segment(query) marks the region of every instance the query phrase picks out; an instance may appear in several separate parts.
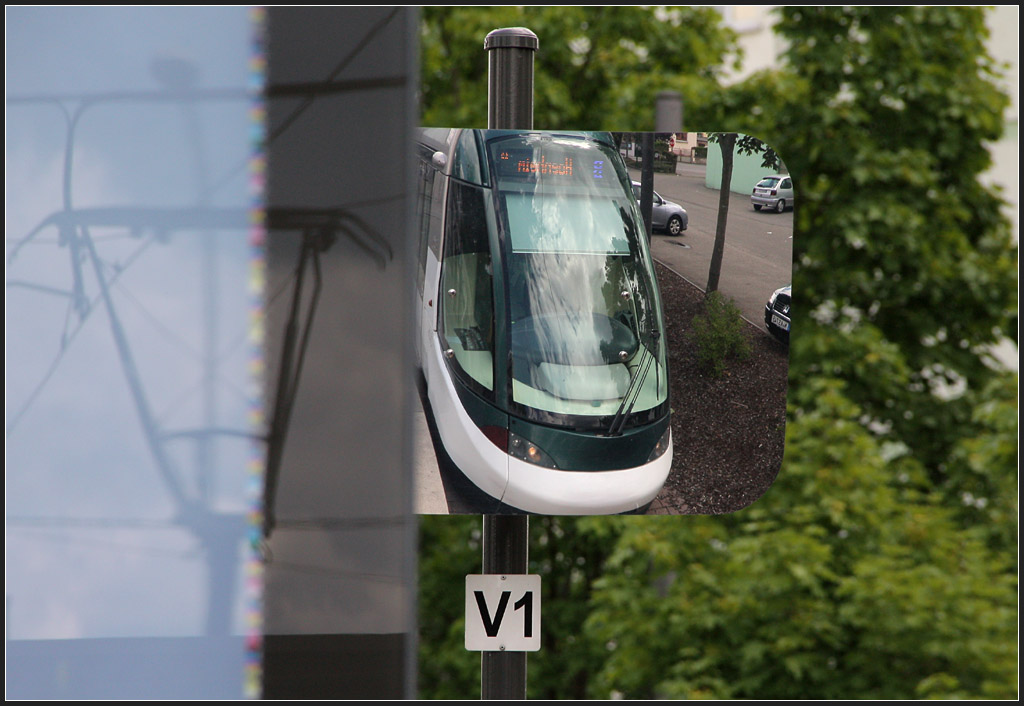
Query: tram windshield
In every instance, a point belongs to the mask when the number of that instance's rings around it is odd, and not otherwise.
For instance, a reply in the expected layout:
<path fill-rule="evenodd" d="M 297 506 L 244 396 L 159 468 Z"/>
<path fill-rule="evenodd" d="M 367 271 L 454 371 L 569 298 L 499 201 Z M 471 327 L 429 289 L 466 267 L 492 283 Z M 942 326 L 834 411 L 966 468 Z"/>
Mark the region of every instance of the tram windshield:
<path fill-rule="evenodd" d="M 582 428 L 608 427 L 613 418 L 623 418 L 625 425 L 646 422 L 662 412 L 668 393 L 659 296 L 651 269 L 651 260 L 627 174 L 621 159 L 611 146 L 576 135 L 539 134 L 493 137 L 488 143 L 499 220 L 506 234 L 505 242 L 507 302 L 509 307 L 513 410 L 539 421 Z"/>

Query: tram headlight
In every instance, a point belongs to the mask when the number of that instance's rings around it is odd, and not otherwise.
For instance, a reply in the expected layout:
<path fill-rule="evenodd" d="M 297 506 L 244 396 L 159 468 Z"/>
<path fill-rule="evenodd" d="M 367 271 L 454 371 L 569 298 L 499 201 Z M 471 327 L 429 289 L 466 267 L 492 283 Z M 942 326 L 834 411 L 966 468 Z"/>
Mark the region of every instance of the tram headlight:
<path fill-rule="evenodd" d="M 532 464 L 549 468 L 557 468 L 557 466 L 546 452 L 534 443 L 514 433 L 509 432 L 508 437 L 508 453 L 514 457 Z"/>
<path fill-rule="evenodd" d="M 647 462 L 649 463 L 655 460 L 664 454 L 669 448 L 671 440 L 671 427 L 668 427 L 656 444 L 649 457 Z"/>

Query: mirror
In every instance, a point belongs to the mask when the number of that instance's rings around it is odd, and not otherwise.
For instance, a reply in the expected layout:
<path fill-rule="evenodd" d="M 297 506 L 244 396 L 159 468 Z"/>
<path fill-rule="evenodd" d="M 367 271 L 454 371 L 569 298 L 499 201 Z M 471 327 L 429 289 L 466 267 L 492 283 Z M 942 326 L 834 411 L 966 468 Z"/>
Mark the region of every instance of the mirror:
<path fill-rule="evenodd" d="M 459 130 L 431 128 L 417 132 L 417 155 L 438 169 L 419 169 L 416 223 L 419 246 L 416 354 L 420 408 L 415 410 L 417 511 L 422 514 L 698 514 L 728 512 L 745 507 L 766 491 L 778 473 L 783 456 L 792 256 L 792 202 L 762 210 L 756 185 L 766 176 L 786 170 L 780 159 L 769 168 L 762 165 L 769 146 L 752 155 L 731 154 L 731 183 L 722 191 L 723 156 L 711 133 L 656 134 L 650 235 L 644 222 L 641 183 L 644 165 L 636 133 Z M 722 193 L 728 193 L 728 216 L 716 295 L 707 297 Z M 461 292 L 456 301 L 439 294 L 452 288 Z"/>

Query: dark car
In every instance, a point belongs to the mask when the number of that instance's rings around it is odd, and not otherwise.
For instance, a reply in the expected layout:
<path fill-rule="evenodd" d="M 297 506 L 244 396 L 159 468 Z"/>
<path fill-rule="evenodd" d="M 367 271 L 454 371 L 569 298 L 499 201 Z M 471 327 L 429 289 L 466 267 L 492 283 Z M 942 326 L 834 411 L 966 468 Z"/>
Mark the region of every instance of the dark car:
<path fill-rule="evenodd" d="M 765 306 L 765 322 L 767 330 L 779 340 L 788 343 L 790 334 L 791 322 L 790 314 L 791 308 L 791 284 L 774 291 Z"/>

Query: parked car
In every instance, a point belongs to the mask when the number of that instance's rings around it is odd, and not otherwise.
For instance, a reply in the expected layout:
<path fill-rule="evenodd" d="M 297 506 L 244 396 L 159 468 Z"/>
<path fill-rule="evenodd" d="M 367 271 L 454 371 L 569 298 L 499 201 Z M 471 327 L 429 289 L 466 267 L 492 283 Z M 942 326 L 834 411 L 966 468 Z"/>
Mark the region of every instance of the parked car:
<path fill-rule="evenodd" d="M 688 215 L 685 209 L 678 204 L 666 200 L 654 191 L 652 209 L 652 229 L 663 231 L 672 236 L 677 236 L 688 228 Z M 632 181 L 632 186 L 636 199 L 640 201 L 641 187 L 639 182 Z"/>
<path fill-rule="evenodd" d="M 791 284 L 774 291 L 766 304 L 764 317 L 767 330 L 779 340 L 788 343 L 791 325 L 790 313 L 791 309 Z"/>
<path fill-rule="evenodd" d="M 788 208 L 792 208 L 794 201 L 793 181 L 789 175 L 770 175 L 762 178 L 755 186 L 752 192 L 751 201 L 755 211 L 760 211 L 762 207 L 770 208 L 780 214 Z"/>

